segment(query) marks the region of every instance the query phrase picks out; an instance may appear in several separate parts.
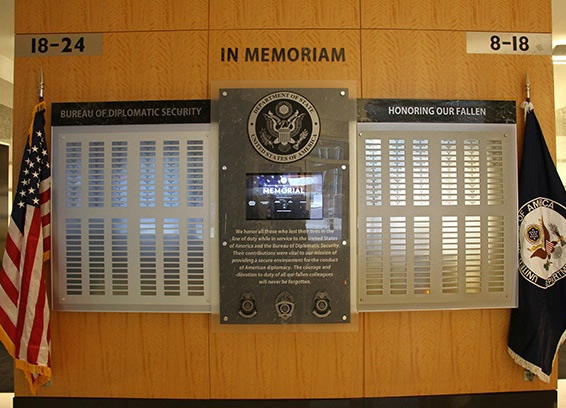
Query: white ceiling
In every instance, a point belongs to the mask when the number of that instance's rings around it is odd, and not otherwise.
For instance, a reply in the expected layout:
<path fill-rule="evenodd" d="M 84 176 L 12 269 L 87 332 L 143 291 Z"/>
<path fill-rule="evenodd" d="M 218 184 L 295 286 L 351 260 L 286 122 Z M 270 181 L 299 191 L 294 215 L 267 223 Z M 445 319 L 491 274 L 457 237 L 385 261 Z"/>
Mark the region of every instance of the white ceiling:
<path fill-rule="evenodd" d="M 566 0 L 553 0 L 553 46 L 564 44 L 566 44 Z M 564 109 L 566 106 L 566 64 L 559 65 L 555 64 L 554 67 L 555 93 L 555 109 Z"/>
<path fill-rule="evenodd" d="M 553 3 L 553 46 L 561 44 L 566 44 L 566 0 L 553 0 L 552 5 Z"/>
<path fill-rule="evenodd" d="M 14 0 L 0 0 L 0 104 L 11 107 L 13 106 L 13 70 L 14 48 Z M 566 44 L 566 0 L 553 0 L 553 46 L 560 44 Z M 555 92 L 556 96 L 556 106 L 560 107 L 566 104 L 566 65 L 560 66 L 555 64 L 555 75 L 556 85 L 560 92 Z"/>

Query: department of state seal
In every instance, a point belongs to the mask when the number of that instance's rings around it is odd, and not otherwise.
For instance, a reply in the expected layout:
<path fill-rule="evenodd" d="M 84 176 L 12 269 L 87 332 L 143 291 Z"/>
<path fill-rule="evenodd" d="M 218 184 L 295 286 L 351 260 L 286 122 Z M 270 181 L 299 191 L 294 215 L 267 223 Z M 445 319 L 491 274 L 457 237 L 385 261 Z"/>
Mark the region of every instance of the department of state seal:
<path fill-rule="evenodd" d="M 278 91 L 266 95 L 254 105 L 248 119 L 248 137 L 255 150 L 262 156 L 271 161 L 279 163 L 290 163 L 300 160 L 310 153 L 317 144 L 320 134 L 320 119 L 316 109 L 312 103 L 300 94 L 288 91 Z"/>
<path fill-rule="evenodd" d="M 546 198 L 537 198 L 525 204 L 519 211 L 524 215 L 520 224 L 520 250 L 519 269 L 523 277 L 540 288 L 547 288 L 566 276 L 566 251 L 563 250 L 566 243 L 564 236 L 566 232 L 566 209 L 561 204 Z"/>

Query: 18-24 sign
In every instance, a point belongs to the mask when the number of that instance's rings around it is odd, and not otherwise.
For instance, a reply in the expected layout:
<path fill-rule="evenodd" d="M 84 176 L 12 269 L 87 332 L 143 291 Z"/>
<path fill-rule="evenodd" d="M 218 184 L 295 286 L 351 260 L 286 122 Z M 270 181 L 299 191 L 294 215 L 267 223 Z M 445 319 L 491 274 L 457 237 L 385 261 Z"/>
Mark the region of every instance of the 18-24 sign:
<path fill-rule="evenodd" d="M 49 56 L 98 55 L 102 54 L 102 33 L 87 33 L 85 34 L 57 34 L 35 35 L 17 35 L 15 41 L 15 53 L 16 57 L 40 56 Z"/>

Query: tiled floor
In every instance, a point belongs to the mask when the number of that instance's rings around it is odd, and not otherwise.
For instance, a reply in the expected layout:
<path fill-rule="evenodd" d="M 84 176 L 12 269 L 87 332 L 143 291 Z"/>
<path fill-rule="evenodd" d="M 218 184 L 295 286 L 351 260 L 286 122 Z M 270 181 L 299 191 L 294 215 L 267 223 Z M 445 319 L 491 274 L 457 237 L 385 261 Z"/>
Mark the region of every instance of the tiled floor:
<path fill-rule="evenodd" d="M 14 396 L 14 394 L 12 393 L 0 393 L 0 408 L 12 408 L 12 400 Z"/>

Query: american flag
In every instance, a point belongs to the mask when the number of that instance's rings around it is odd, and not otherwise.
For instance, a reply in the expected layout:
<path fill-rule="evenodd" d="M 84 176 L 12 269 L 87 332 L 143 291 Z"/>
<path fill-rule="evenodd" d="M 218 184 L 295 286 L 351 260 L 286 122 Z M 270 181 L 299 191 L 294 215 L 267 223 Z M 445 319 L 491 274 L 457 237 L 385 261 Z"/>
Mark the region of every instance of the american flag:
<path fill-rule="evenodd" d="M 21 164 L 18 184 L 13 203 L 10 223 L 6 240 L 6 247 L 0 272 L 0 339 L 14 359 L 16 367 L 23 370 L 33 392 L 51 379 L 50 353 L 49 309 L 46 292 L 44 262 L 50 258 L 50 205 L 51 185 L 50 168 L 44 131 L 45 123 L 45 103 L 41 102 L 34 108 L 33 118 Z"/>
<path fill-rule="evenodd" d="M 549 255 L 553 252 L 555 245 L 554 243 L 550 241 L 546 241 L 546 251 Z"/>

